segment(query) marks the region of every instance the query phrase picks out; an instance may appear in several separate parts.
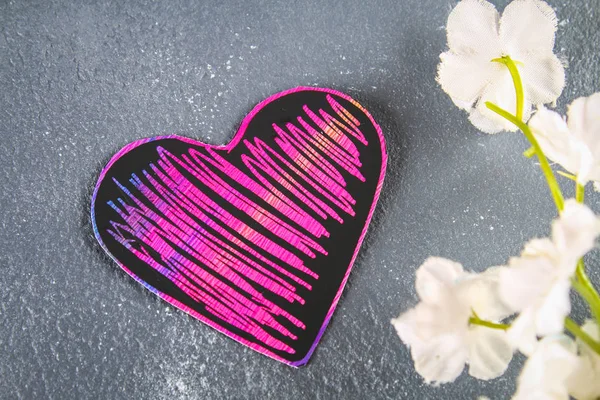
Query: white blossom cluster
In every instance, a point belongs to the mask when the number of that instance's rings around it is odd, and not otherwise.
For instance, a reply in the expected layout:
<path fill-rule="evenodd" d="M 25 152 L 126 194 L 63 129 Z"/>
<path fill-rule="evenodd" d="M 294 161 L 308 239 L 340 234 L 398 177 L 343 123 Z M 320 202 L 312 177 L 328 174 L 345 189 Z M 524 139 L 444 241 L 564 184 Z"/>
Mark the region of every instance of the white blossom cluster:
<path fill-rule="evenodd" d="M 401 340 L 410 348 L 416 371 L 429 383 L 440 384 L 454 381 L 468 364 L 468 373 L 475 378 L 486 380 L 500 376 L 505 372 L 516 350 L 528 357 L 518 381 L 518 388 L 512 399 L 564 399 L 591 400 L 600 398 L 600 328 L 596 319 L 587 319 L 581 327 L 568 318 L 571 310 L 570 292 L 576 285 L 592 311 L 600 307 L 600 299 L 584 272 L 582 257 L 594 249 L 600 230 L 600 220 L 580 197 L 559 203 L 559 216 L 553 221 L 550 237 L 534 239 L 526 243 L 520 255 L 509 259 L 506 265 L 492 267 L 482 273 L 469 272 L 456 262 L 431 256 L 417 269 L 415 286 L 420 303 L 391 321 Z M 437 81 L 458 107 L 467 111 L 471 122 L 482 131 L 492 133 L 520 128 L 531 133 L 532 148 L 564 169 L 582 191 L 588 182 L 600 183 L 600 93 L 577 99 L 569 106 L 567 119 L 543 106 L 555 102 L 562 92 L 565 82 L 564 66 L 553 52 L 557 20 L 554 10 L 542 0 L 515 0 L 507 6 L 501 16 L 493 5 L 483 0 L 461 0 L 450 14 L 447 25 L 448 51 L 442 54 Z M 514 111 L 522 125 L 518 126 L 489 107 L 490 103 L 503 110 Z M 505 64 L 496 61 L 509 56 L 518 73 L 518 79 Z M 521 106 L 515 91 L 518 85 L 522 92 Z M 565 334 L 566 329 L 575 339 Z"/>

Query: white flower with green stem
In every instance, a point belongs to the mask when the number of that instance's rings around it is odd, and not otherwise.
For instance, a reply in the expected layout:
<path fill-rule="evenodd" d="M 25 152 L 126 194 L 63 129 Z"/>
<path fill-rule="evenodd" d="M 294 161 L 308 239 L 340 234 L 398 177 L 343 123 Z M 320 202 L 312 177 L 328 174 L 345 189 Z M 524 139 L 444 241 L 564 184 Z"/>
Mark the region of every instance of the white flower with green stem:
<path fill-rule="evenodd" d="M 527 352 L 531 351 L 531 338 L 557 332 L 557 317 L 565 315 L 570 311 L 570 303 L 568 299 L 568 289 L 573 288 L 584 298 L 596 320 L 600 322 L 600 296 L 588 278 L 582 258 L 577 259 L 593 247 L 593 240 L 598 235 L 597 218 L 588 209 L 578 208 L 570 201 L 566 202 L 567 206 L 565 212 L 565 203 L 562 192 L 546 156 L 531 129 L 522 119 L 523 88 L 518 69 L 511 57 L 504 57 L 503 61 L 512 76 L 515 91 L 516 107 L 514 114 L 490 102 L 485 104 L 488 108 L 512 123 L 520 129 L 531 144 L 531 148 L 524 153 L 529 157 L 536 156 L 549 187 L 553 199 L 563 222 L 561 228 L 555 228 L 553 242 L 532 242 L 526 250 L 525 258 L 530 260 L 519 259 L 517 268 L 521 267 L 533 271 L 531 279 L 519 282 L 521 294 L 529 292 L 529 299 L 517 299 L 513 297 L 513 307 L 528 314 L 516 317 L 514 322 L 515 326 L 508 329 L 509 335 L 517 330 L 519 339 L 517 345 Z M 600 356 L 600 343 L 596 337 L 590 335 L 567 316 L 564 320 L 564 328 L 596 354 Z M 577 202 L 583 203 L 585 187 L 576 181 Z M 592 372 L 596 380 L 600 380 L 600 369 Z M 510 294 L 508 289 L 502 297 L 506 301 Z M 512 289 L 516 291 L 515 280 L 506 284 L 513 283 Z M 545 279 L 539 279 L 544 274 Z"/>
<path fill-rule="evenodd" d="M 584 186 L 589 182 L 600 183 L 600 93 L 596 93 L 588 97 L 581 97 L 572 102 L 568 110 L 568 121 L 557 113 L 543 108 L 537 111 L 530 121 L 529 126 L 534 136 L 549 159 L 559 164 L 570 173 L 572 178 L 580 185 Z"/>
<path fill-rule="evenodd" d="M 577 210 L 572 201 L 565 202 L 559 185 L 542 147 L 537 140 L 540 131 L 535 135 L 531 128 L 519 117 L 522 113 L 519 108 L 524 94 L 519 72 L 513 60 L 509 57 L 505 57 L 504 62 L 513 77 L 517 107 L 514 114 L 492 103 L 485 104 L 488 108 L 517 126 L 530 142 L 531 148 L 524 153 L 529 157 L 537 157 L 558 211 L 564 221 L 562 234 L 558 228 L 553 243 L 536 243 L 530 246 L 528 253 L 532 258 L 531 262 L 524 261 L 523 267 L 534 271 L 534 279 L 529 280 L 529 290 L 537 295 L 528 296 L 530 301 L 513 299 L 515 304 L 522 303 L 516 308 L 528 314 L 517 317 L 509 331 L 518 332 L 519 341 L 518 346 L 529 353 L 532 347 L 532 337 L 552 334 L 557 331 L 556 318 L 571 312 L 568 297 L 568 289 L 572 288 L 581 295 L 588 305 L 596 321 L 600 322 L 600 296 L 586 274 L 584 262 L 582 256 L 593 247 L 593 240 L 598 234 L 597 217 L 588 210 L 581 208 Z M 597 336 L 591 335 L 567 316 L 564 320 L 564 328 L 584 344 L 588 350 L 600 357 L 600 342 Z M 589 397 L 578 397 L 573 393 L 589 391 L 600 379 L 600 368 L 586 371 L 586 377 L 592 376 L 593 380 L 581 383 L 583 387 L 567 389 L 574 398 L 585 399 Z M 577 203 L 584 203 L 585 188 L 581 180 L 575 178 Z M 526 374 L 520 378 L 519 386 L 531 384 L 531 377 L 540 378 L 540 371 L 536 373 Z M 568 377 L 571 382 L 584 371 L 580 368 Z M 510 295 L 510 289 L 502 296 L 505 302 Z M 546 382 L 556 382 L 551 375 Z M 564 152 L 571 152 L 570 148 L 565 145 Z M 548 271 L 548 263 L 555 267 Z M 528 288 L 522 288 L 521 293 L 525 293 Z M 551 283 L 548 285 L 548 275 L 549 273 Z M 596 114 L 594 118 L 600 118 L 600 114 Z M 532 122 L 536 127 L 536 118 Z M 538 279 L 544 274 L 545 279 Z M 511 285 L 510 279 L 506 284 Z M 562 398 L 557 396 L 548 398 Z"/>
<path fill-rule="evenodd" d="M 480 379 L 490 379 L 502 375 L 512 358 L 513 350 L 504 331 L 488 328 L 503 326 L 495 323 L 511 314 L 504 305 L 497 300 L 498 273 L 492 268 L 482 275 L 468 272 L 458 263 L 440 257 L 430 257 L 419 268 L 416 273 L 416 290 L 420 300 L 419 304 L 391 321 L 400 337 L 411 350 L 411 354 L 417 371 L 428 383 L 444 383 L 454 381 L 464 369 L 465 364 L 469 364 L 469 374 Z M 476 325 L 469 322 L 475 319 L 489 327 Z M 488 319 L 485 323 L 481 318 Z"/>
<path fill-rule="evenodd" d="M 570 314 L 571 308 L 569 293 L 571 288 L 571 280 L 574 276 L 578 260 L 594 247 L 596 238 L 600 233 L 600 221 L 588 207 L 572 199 L 565 202 L 565 207 L 559 218 L 552 223 L 552 238 L 535 239 L 526 244 L 521 256 L 510 259 L 508 267 L 501 269 L 499 273 L 499 296 L 501 301 L 508 306 L 511 311 L 519 313 L 508 331 L 508 335 L 514 346 L 519 348 L 524 354 L 531 354 L 535 348 L 538 337 L 563 333 L 565 318 Z"/>
<path fill-rule="evenodd" d="M 494 133 L 506 130 L 517 130 L 512 123 L 490 111 L 486 106 L 487 101 L 506 109 L 514 109 L 515 101 L 510 74 L 503 65 L 503 57 L 508 56 L 515 60 L 522 77 L 526 96 L 521 99 L 519 119 L 527 121 L 534 105 L 553 103 L 560 95 L 564 86 L 564 67 L 553 51 L 557 20 L 553 9 L 541 0 L 515 0 L 506 7 L 501 17 L 493 5 L 484 0 L 462 0 L 450 13 L 447 26 L 448 51 L 441 54 L 437 80 L 458 107 L 467 111 L 471 122 L 479 129 L 487 133 Z"/>
<path fill-rule="evenodd" d="M 566 400 L 573 398 L 577 400 L 597 400 L 600 396 L 600 355 L 579 338 L 575 341 L 565 335 L 555 335 L 543 338 L 536 345 L 536 349 L 530 356 L 524 366 L 518 379 L 518 388 L 512 399 L 517 400 L 543 399 Z M 598 325 L 589 319 L 580 329 L 582 334 L 597 342 L 600 338 Z"/>
<path fill-rule="evenodd" d="M 437 79 L 456 105 L 468 111 L 475 126 L 488 133 L 520 129 L 532 146 L 523 154 L 537 158 L 559 215 L 553 224 L 552 238 L 531 240 L 520 257 L 512 258 L 508 265 L 479 274 L 465 273 L 460 266 L 454 275 L 444 274 L 442 296 L 423 295 L 417 283 L 421 303 L 393 321 L 402 340 L 409 346 L 418 372 L 429 382 L 449 382 L 456 378 L 467 362 L 471 368 L 480 361 L 469 350 L 474 347 L 489 345 L 488 351 L 479 349 L 480 354 L 497 355 L 495 363 L 486 358 L 487 373 L 477 377 L 488 379 L 501 373 L 510 359 L 501 349 L 514 345 L 530 357 L 522 373 L 515 398 L 557 398 L 596 399 L 600 394 L 600 296 L 587 276 L 583 256 L 595 246 L 595 240 L 600 232 L 600 223 L 592 211 L 584 205 L 586 182 L 600 182 L 600 94 L 576 100 L 570 107 L 568 122 L 540 105 L 556 101 L 565 84 L 562 66 L 552 51 L 557 19 L 553 10 L 541 0 L 516 0 L 507 6 L 501 19 L 492 5 L 482 0 L 462 0 L 452 12 L 448 21 L 448 41 L 450 50 L 442 55 Z M 570 318 L 570 289 L 575 290 L 587 303 L 595 321 L 581 326 Z M 566 169 L 575 183 L 576 199 L 565 201 L 548 157 Z M 468 280 L 479 280 L 479 287 L 487 288 L 486 297 L 468 296 Z M 577 346 L 565 346 L 553 340 L 565 330 L 577 339 Z M 497 332 L 495 345 L 486 344 L 482 329 Z M 532 105 L 537 105 L 539 110 L 527 125 Z M 502 320 L 513 312 L 518 313 L 512 322 Z M 440 268 L 451 261 L 433 263 Z"/>

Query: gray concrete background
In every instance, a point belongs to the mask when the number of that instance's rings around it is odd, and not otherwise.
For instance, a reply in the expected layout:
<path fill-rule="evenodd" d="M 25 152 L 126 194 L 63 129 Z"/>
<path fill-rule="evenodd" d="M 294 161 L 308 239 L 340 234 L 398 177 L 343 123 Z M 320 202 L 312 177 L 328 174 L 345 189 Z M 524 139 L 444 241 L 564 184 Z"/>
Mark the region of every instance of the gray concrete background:
<path fill-rule="evenodd" d="M 0 398 L 48 399 L 296 399 L 474 398 L 481 394 L 504 399 L 513 391 L 522 360 L 518 356 L 505 376 L 485 383 L 463 375 L 455 383 L 436 388 L 425 386 L 415 373 L 408 352 L 395 335 L 388 320 L 417 302 L 413 282 L 414 271 L 428 255 L 451 257 L 474 271 L 505 262 L 528 238 L 548 233 L 554 207 L 537 166 L 520 155 L 528 146 L 519 134 L 480 135 L 434 82 L 438 56 L 445 48 L 445 19 L 456 2 L 443 0 L 253 1 L 0 1 L 0 390 Z M 143 137 L 174 133 L 213 143 L 227 143 L 243 117 L 257 102 L 276 92 L 300 85 L 317 85 L 341 90 L 360 100 L 382 126 L 388 142 L 389 171 L 375 217 L 333 320 L 309 365 L 296 371 L 242 346 L 162 302 L 123 273 L 95 244 L 88 215 L 91 189 L 103 164 L 125 144 Z M 600 0 L 552 1 L 561 21 L 555 50 L 569 63 L 567 86 L 557 105 L 561 111 L 576 97 L 600 90 Z M 600 258 L 591 256 L 592 279 L 600 283 Z M 597 210 L 598 195 L 588 195 L 588 201 Z M 576 309 L 580 319 L 585 309 L 578 303 Z M 496 1 L 500 10 L 508 2 Z"/>

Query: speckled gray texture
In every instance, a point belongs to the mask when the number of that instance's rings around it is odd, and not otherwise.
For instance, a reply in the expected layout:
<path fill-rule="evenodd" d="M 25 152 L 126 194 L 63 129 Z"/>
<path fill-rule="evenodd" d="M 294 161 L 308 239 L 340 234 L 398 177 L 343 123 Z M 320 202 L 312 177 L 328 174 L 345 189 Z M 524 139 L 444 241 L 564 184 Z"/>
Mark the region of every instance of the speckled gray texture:
<path fill-rule="evenodd" d="M 428 255 L 450 256 L 474 270 L 501 263 L 518 253 L 525 239 L 547 233 L 554 209 L 536 164 L 520 155 L 527 146 L 520 134 L 483 135 L 478 133 L 434 82 L 438 57 L 445 47 L 444 23 L 455 1 L 425 0 L 358 1 L 129 1 L 0 1 L 0 398 L 47 399 L 350 399 L 423 398 L 474 399 L 479 393 L 502 399 L 512 393 L 522 360 L 518 358 L 503 378 L 481 383 L 463 374 L 454 384 L 434 388 L 424 385 L 414 371 L 407 349 L 398 341 L 388 320 L 417 301 L 412 282 L 415 269 Z M 301 85 L 317 85 L 341 90 L 361 101 L 381 124 L 388 141 L 389 171 L 375 217 L 334 317 L 309 365 L 299 370 L 286 367 L 239 344 L 167 305 L 137 284 L 104 255 L 94 240 L 88 215 L 91 189 L 103 164 L 127 142 L 171 132 L 218 144 L 230 140 L 243 116 L 259 101 L 278 91 Z M 600 1 L 552 1 L 561 20 L 556 49 L 569 64 L 567 86 L 557 106 L 562 111 L 573 98 L 600 90 Z M 593 280 L 599 282 L 600 258 L 590 258 Z M 598 212 L 598 194 L 587 197 Z M 579 318 L 585 308 L 577 304 Z"/>

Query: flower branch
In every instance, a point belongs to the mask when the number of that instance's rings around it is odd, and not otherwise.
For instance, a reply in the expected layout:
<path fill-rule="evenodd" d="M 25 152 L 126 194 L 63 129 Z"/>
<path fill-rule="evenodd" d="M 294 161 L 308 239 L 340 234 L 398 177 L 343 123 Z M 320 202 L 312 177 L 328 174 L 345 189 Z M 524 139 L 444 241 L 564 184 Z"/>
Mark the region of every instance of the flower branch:
<path fill-rule="evenodd" d="M 600 342 L 596 341 L 589 335 L 574 321 L 570 318 L 567 317 L 565 320 L 565 329 L 571 333 L 577 338 L 581 340 L 586 344 L 596 353 L 600 356 Z"/>
<path fill-rule="evenodd" d="M 523 116 L 524 94 L 522 81 L 515 62 L 514 62 L 510 56 L 505 55 L 499 58 L 492 59 L 491 62 L 497 62 L 504 65 L 510 73 L 514 86 L 516 94 L 516 111 L 515 116 L 517 120 L 521 121 L 523 120 Z M 486 101 L 486 105 L 489 109 L 488 103 L 491 103 Z M 535 145 L 534 148 L 535 151 Z"/>
<path fill-rule="evenodd" d="M 564 206 L 564 198 L 560 189 L 548 160 L 528 126 L 522 121 L 507 111 L 492 103 L 486 101 L 486 107 L 500 116 L 511 122 L 521 130 L 532 146 L 534 154 L 537 156 L 540 163 L 540 167 L 545 177 L 557 209 L 559 212 L 563 210 Z"/>
<path fill-rule="evenodd" d="M 510 328 L 510 324 L 496 323 L 489 321 L 480 319 L 478 315 L 473 311 L 473 315 L 469 318 L 469 324 L 472 325 L 476 325 L 486 327 L 492 329 L 502 330 L 505 331 Z"/>
<path fill-rule="evenodd" d="M 576 200 L 580 203 L 584 203 L 585 197 L 585 186 L 581 184 L 578 182 L 576 182 Z"/>
<path fill-rule="evenodd" d="M 493 267 L 481 273 L 470 272 L 451 260 L 430 257 L 418 268 L 415 285 L 421 302 L 392 321 L 401 340 L 410 348 L 416 371 L 429 383 L 449 383 L 459 376 L 466 363 L 470 375 L 480 379 L 492 379 L 504 373 L 516 349 L 528 357 L 520 376 L 514 399 L 551 398 L 600 399 L 600 295 L 586 273 L 583 256 L 593 249 L 600 234 L 600 219 L 585 204 L 585 186 L 590 181 L 600 188 L 600 93 L 574 100 L 568 111 L 568 120 L 543 106 L 555 102 L 564 87 L 564 68 L 553 52 L 557 21 L 554 10 L 542 0 L 515 0 L 506 7 L 501 17 L 492 4 L 482 0 L 461 0 L 448 17 L 447 32 L 449 50 L 441 55 L 437 80 L 456 105 L 469 113 L 469 121 L 486 133 L 521 130 L 531 146 L 522 154 L 528 158 L 536 156 L 559 215 L 552 223 L 550 237 L 529 240 L 519 256 L 510 258 L 505 266 Z M 575 290 L 588 305 L 594 320 L 587 320 L 581 327 L 571 319 L 570 289 Z M 557 174 L 575 181 L 575 198 L 565 200 L 549 160 L 565 169 Z M 511 316 L 511 324 L 500 322 Z"/>

